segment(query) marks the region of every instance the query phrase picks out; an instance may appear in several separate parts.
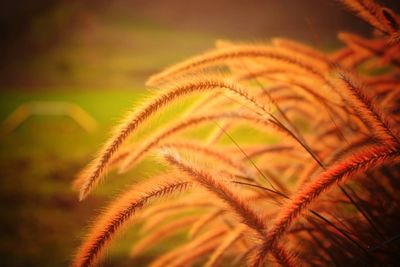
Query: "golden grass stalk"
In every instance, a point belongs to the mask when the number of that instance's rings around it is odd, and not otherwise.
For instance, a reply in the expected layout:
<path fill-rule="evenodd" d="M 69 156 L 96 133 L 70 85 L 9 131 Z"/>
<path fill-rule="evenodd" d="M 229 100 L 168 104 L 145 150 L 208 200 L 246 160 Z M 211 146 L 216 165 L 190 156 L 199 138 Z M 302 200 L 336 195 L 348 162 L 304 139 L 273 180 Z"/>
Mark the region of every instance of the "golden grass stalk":
<path fill-rule="evenodd" d="M 300 266 L 300 265 L 298 261 L 294 256 L 287 252 L 285 248 L 283 246 L 279 246 L 275 245 L 275 248 L 273 245 L 272 249 L 272 253 L 275 259 L 278 261 L 279 265 L 283 266 L 292 267 L 296 267 Z"/>
<path fill-rule="evenodd" d="M 396 34 L 399 33 L 400 27 L 400 17 L 391 10 L 391 9 L 384 7 L 385 8 L 381 8 L 381 16 L 386 29 L 392 34 Z"/>
<path fill-rule="evenodd" d="M 129 191 L 115 201 L 110 206 L 97 221 L 86 238 L 84 242 L 79 249 L 72 264 L 75 267 L 91 266 L 95 264 L 105 247 L 120 229 L 125 224 L 126 224 L 137 211 L 142 209 L 147 203 L 153 199 L 169 195 L 176 192 L 182 191 L 191 185 L 190 181 L 165 176 L 161 176 L 159 179 L 144 183 L 140 185 L 135 185 L 134 188 Z"/>
<path fill-rule="evenodd" d="M 212 175 L 208 173 L 203 170 L 196 169 L 186 163 L 183 163 L 179 156 L 173 154 L 169 152 L 164 150 L 164 157 L 169 164 L 176 167 L 184 173 L 191 177 L 195 181 L 197 182 L 211 193 L 219 198 L 225 202 L 239 217 L 246 225 L 258 233 L 264 235 L 265 225 L 261 217 L 256 214 L 238 195 L 229 189 L 222 183 L 217 181 Z"/>
<path fill-rule="evenodd" d="M 204 154 L 206 156 L 214 159 L 230 167 L 239 171 L 244 171 L 245 166 L 244 168 L 241 163 L 236 160 L 232 158 L 232 155 L 227 155 L 226 150 L 225 152 L 223 148 L 213 148 L 209 146 L 198 144 L 200 143 L 188 142 L 169 142 L 171 143 L 167 143 L 163 146 L 168 147 L 175 149 L 182 149 L 192 151 L 192 152 Z"/>
<path fill-rule="evenodd" d="M 384 25 L 380 11 L 381 7 L 373 1 L 371 0 L 340 0 L 340 1 L 358 16 L 370 24 L 377 29 L 383 32 L 387 32 L 388 30 L 386 26 Z"/>
<path fill-rule="evenodd" d="M 245 92 L 234 84 L 218 79 L 202 79 L 199 81 L 187 82 L 172 88 L 161 94 L 152 101 L 141 108 L 130 113 L 127 117 L 116 129 L 114 134 L 104 146 L 99 155 L 92 162 L 81 174 L 77 179 L 76 185 L 80 185 L 80 200 L 84 199 L 98 182 L 105 170 L 114 154 L 125 140 L 145 121 L 152 115 L 158 111 L 164 106 L 180 97 L 196 92 L 204 91 L 222 88 L 231 90 L 244 98 L 248 97 L 246 92 Z M 265 111 L 265 108 L 257 103 L 253 98 L 247 99 L 261 109 Z"/>
<path fill-rule="evenodd" d="M 366 137 L 359 137 L 354 140 L 349 141 L 349 142 L 346 146 L 338 148 L 334 147 L 329 150 L 325 150 L 321 157 L 325 159 L 326 165 L 329 166 L 349 156 L 349 155 L 353 154 L 357 151 L 362 151 L 369 147 L 373 147 L 378 145 L 377 141 L 372 138 L 368 136 Z M 297 188 L 301 187 L 307 183 L 319 169 L 320 166 L 314 163 L 315 164 L 310 164 L 305 168 L 303 173 L 300 176 L 297 182 Z"/>
<path fill-rule="evenodd" d="M 214 220 L 224 213 L 224 211 L 220 209 L 218 209 L 214 211 L 205 215 L 200 218 L 193 224 L 188 233 L 189 238 L 192 238 L 197 235 L 200 231 Z"/>
<path fill-rule="evenodd" d="M 332 63 L 326 55 L 322 52 L 314 48 L 304 44 L 289 39 L 281 38 L 273 38 L 272 42 L 275 46 L 287 49 L 296 53 L 302 54 L 308 58 L 313 60 L 317 59 L 322 63 L 325 68 L 328 68 Z"/>
<path fill-rule="evenodd" d="M 155 215 L 160 214 L 171 211 L 172 210 L 179 210 L 189 208 L 187 209 L 194 208 L 208 208 L 213 205 L 212 204 L 210 200 L 211 199 L 202 199 L 194 192 L 193 191 L 192 195 L 183 197 L 173 201 L 170 201 L 166 203 L 161 203 L 156 206 L 153 206 L 148 208 L 142 212 L 142 217 L 146 217 L 151 218 Z M 200 191 L 199 193 L 200 197 L 202 195 Z M 175 174 L 173 175 L 179 175 L 177 174 L 179 173 Z"/>
<path fill-rule="evenodd" d="M 262 45 L 256 46 L 244 45 L 223 49 L 225 50 L 215 50 L 193 58 L 168 68 L 160 73 L 152 76 L 149 78 L 146 84 L 152 86 L 161 84 L 179 75 L 188 74 L 186 73 L 197 71 L 200 69 L 214 65 L 220 64 L 230 60 L 244 59 L 249 58 L 254 59 L 258 58 L 262 59 L 273 60 L 269 64 L 277 66 L 285 66 L 300 70 L 325 83 L 329 83 L 322 72 L 314 65 L 312 61 L 304 62 L 305 61 L 300 61 L 289 53 L 285 53 L 276 48 L 267 47 Z"/>
<path fill-rule="evenodd" d="M 219 265 L 221 260 L 221 259 L 228 250 L 241 238 L 246 229 L 244 225 L 239 225 L 225 237 L 224 241 L 217 247 L 211 255 L 208 260 L 205 264 L 204 267 L 215 267 Z"/>
<path fill-rule="evenodd" d="M 129 169 L 150 150 L 155 147 L 159 144 L 164 140 L 173 135 L 190 127 L 203 123 L 219 119 L 234 118 L 240 118 L 240 116 L 233 113 L 222 113 L 224 114 L 208 115 L 200 116 L 189 118 L 183 121 L 176 124 L 169 128 L 167 128 L 162 131 L 157 135 L 150 139 L 138 149 L 127 155 L 127 156 L 120 167 L 120 172 L 125 172 Z"/>
<path fill-rule="evenodd" d="M 280 153 L 284 154 L 294 150 L 294 147 L 290 145 L 263 145 L 261 146 L 253 149 L 246 155 L 250 158 L 252 158 L 260 156 L 267 153 Z"/>
<path fill-rule="evenodd" d="M 181 122 L 175 124 L 168 128 L 163 129 L 145 142 L 140 145 L 138 149 L 134 150 L 134 147 L 127 148 L 128 153 L 126 153 L 120 166 L 119 171 L 121 174 L 127 171 L 131 168 L 151 150 L 173 135 L 185 130 L 191 127 L 214 120 L 226 118 L 234 114 L 224 113 L 226 114 L 204 116 L 200 116 L 187 119 Z"/>
<path fill-rule="evenodd" d="M 360 118 L 371 131 L 375 132 L 377 138 L 386 144 L 396 147 L 400 147 L 400 142 L 397 136 L 394 131 L 394 128 L 388 120 L 382 113 L 372 99 L 363 91 L 361 86 L 356 84 L 350 77 L 345 74 L 341 74 L 341 77 L 345 84 L 345 87 L 349 93 L 351 102 L 353 106 L 358 113 Z"/>
<path fill-rule="evenodd" d="M 323 172 L 312 182 L 308 184 L 297 193 L 282 209 L 274 223 L 268 232 L 266 240 L 259 250 L 253 261 L 252 266 L 259 266 L 263 261 L 267 253 L 283 236 L 294 222 L 321 193 L 327 190 L 332 186 L 347 177 L 353 177 L 357 174 L 367 169 L 371 169 L 398 158 L 400 155 L 400 151 L 387 146 L 377 147 L 365 151 L 359 152 L 351 156 L 347 159 L 334 165 Z"/>
<path fill-rule="evenodd" d="M 366 52 L 371 55 L 374 54 L 381 54 L 386 47 L 387 45 L 386 41 L 383 39 L 371 40 L 364 38 L 363 38 L 355 34 L 344 32 L 340 32 L 337 37 L 341 40 L 356 53 L 361 53 Z"/>
<path fill-rule="evenodd" d="M 210 192 L 225 202 L 239 218 L 241 218 L 242 222 L 257 233 L 262 238 L 264 238 L 266 227 L 262 217 L 258 215 L 236 194 L 214 178 L 208 173 L 203 170 L 196 169 L 193 167 L 181 161 L 178 156 L 172 154 L 164 151 L 164 157 L 169 163 L 188 175 L 197 182 L 204 187 Z M 293 259 L 287 253 L 283 247 L 274 244 L 272 247 L 273 254 L 277 259 L 279 261 L 290 267 L 297 265 Z"/>
<path fill-rule="evenodd" d="M 201 259 L 204 258 L 218 246 L 219 240 L 215 239 L 201 244 L 195 248 L 187 251 L 187 252 L 180 257 L 171 262 L 168 266 L 175 267 L 185 266 L 194 264 L 195 263 Z"/>
<path fill-rule="evenodd" d="M 161 225 L 166 221 L 170 220 L 176 216 L 177 216 L 181 215 L 184 211 L 192 209 L 196 209 L 196 206 L 191 207 L 191 206 L 188 207 L 172 208 L 169 210 L 162 211 L 161 213 L 157 213 L 150 216 L 146 216 L 142 215 L 146 212 L 142 212 L 140 217 L 139 220 L 143 222 L 145 222 L 144 223 L 140 229 L 140 233 L 145 233 L 151 230 L 156 228 L 160 225 Z"/>
<path fill-rule="evenodd" d="M 246 114 L 227 113 L 206 115 L 188 118 L 187 119 L 177 123 L 169 128 L 167 128 L 151 138 L 138 149 L 130 153 L 122 152 L 122 155 L 117 156 L 119 160 L 124 159 L 120 167 L 120 172 L 125 172 L 131 168 L 134 164 L 153 148 L 160 144 L 169 137 L 178 133 L 179 132 L 196 125 L 203 123 L 220 119 L 230 119 L 236 121 L 243 120 L 249 123 L 262 125 L 269 128 L 282 135 L 290 138 L 297 144 L 301 146 L 312 154 L 309 148 L 297 138 L 297 137 L 281 124 L 275 120 L 265 119 Z M 225 156 L 223 156 L 219 153 L 214 152 L 209 149 L 206 151 L 203 148 L 203 152 L 206 152 L 210 155 L 213 154 L 213 156 L 226 163 L 243 172 L 243 169 L 238 164 L 233 162 Z M 128 151 L 134 150 L 133 148 L 129 148 Z"/>
<path fill-rule="evenodd" d="M 207 249 L 206 251 L 202 251 L 203 245 L 208 244 L 213 244 L 213 247 L 217 246 L 217 243 L 214 242 L 225 234 L 227 230 L 226 227 L 218 227 L 208 232 L 203 235 L 198 237 L 192 241 L 169 252 L 163 255 L 151 263 L 150 266 L 151 267 L 177 266 L 178 263 L 182 264 L 184 262 L 189 262 L 190 258 L 198 257 L 210 251 Z M 200 251 L 195 249 L 200 247 Z"/>
<path fill-rule="evenodd" d="M 137 244 L 135 244 L 130 254 L 133 258 L 134 257 L 142 253 L 150 247 L 171 236 L 175 234 L 179 231 L 181 231 L 188 227 L 192 224 L 197 221 L 199 216 L 195 215 L 196 216 L 183 217 L 182 219 L 173 221 L 152 232 L 144 238 L 140 240 Z"/>
<path fill-rule="evenodd" d="M 398 170 L 400 165 L 399 111 L 400 19 L 394 12 L 370 0 L 340 0 L 350 9 L 377 29 L 372 39 L 346 33 L 338 34 L 345 47 L 329 55 L 297 42 L 280 38 L 264 44 L 250 45 L 219 41 L 214 50 L 177 64 L 150 78 L 148 83 L 164 87 L 141 107 L 130 113 L 103 148 L 99 155 L 75 180 L 74 186 L 80 188 L 80 199 L 86 197 L 110 168 L 118 167 L 128 170 L 157 147 L 163 147 L 162 166 L 154 172 L 163 171 L 164 175 L 147 183 L 141 183 L 113 202 L 92 228 L 77 253 L 73 266 L 90 266 L 97 263 L 102 253 L 116 234 L 133 219 L 143 223 L 142 231 L 148 231 L 136 245 L 132 253 L 138 254 L 151 246 L 181 230 L 187 231 L 192 240 L 157 259 L 152 266 L 190 266 L 205 262 L 208 267 L 230 263 L 234 265 L 264 266 L 265 260 L 270 265 L 297 266 L 301 263 L 312 266 L 324 266 L 328 264 L 358 266 L 379 263 L 395 267 L 400 257 L 396 253 L 397 229 L 400 207 Z M 123 146 L 152 117 L 180 99 L 196 93 L 200 94 L 196 102 L 174 118 L 137 142 Z M 188 136 L 204 123 L 216 130 L 211 139 Z M 187 188 L 194 185 L 188 194 L 163 201 L 156 201 L 148 210 L 143 210 L 144 206 L 156 199 Z M 181 159 L 175 150 L 183 152 L 200 165 Z M 203 71 L 218 76 L 203 76 Z M 345 186 L 334 184 L 349 181 Z M 217 74 L 222 69 L 224 76 Z"/>
<path fill-rule="evenodd" d="M 338 36 L 341 40 L 345 42 L 348 46 L 352 48 L 356 55 L 360 57 L 358 64 L 367 60 L 374 56 L 380 58 L 381 65 L 385 65 L 392 64 L 398 67 L 400 66 L 400 59 L 397 55 L 397 51 L 399 51 L 399 46 L 395 43 L 393 43 L 384 38 L 380 39 L 371 40 L 363 38 L 357 35 L 348 33 L 341 32 Z"/>
<path fill-rule="evenodd" d="M 170 201 L 166 202 L 168 205 L 159 204 L 155 206 L 150 207 L 146 210 L 142 211 L 138 219 L 142 222 L 144 222 L 140 230 L 141 233 L 144 233 L 171 219 L 176 218 L 188 212 L 209 210 L 208 209 L 215 206 L 211 198 L 209 201 L 193 201 L 193 193 L 186 197 L 179 198 L 180 201 Z M 202 198 L 204 192 L 199 192 L 201 193 L 196 195 L 198 199 Z"/>

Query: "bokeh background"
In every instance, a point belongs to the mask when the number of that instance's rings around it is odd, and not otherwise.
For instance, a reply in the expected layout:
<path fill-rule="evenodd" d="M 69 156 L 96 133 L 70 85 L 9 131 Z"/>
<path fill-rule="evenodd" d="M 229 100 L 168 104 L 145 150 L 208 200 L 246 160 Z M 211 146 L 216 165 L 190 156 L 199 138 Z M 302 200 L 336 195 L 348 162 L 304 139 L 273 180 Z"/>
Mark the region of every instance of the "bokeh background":
<path fill-rule="evenodd" d="M 338 2 L 326 0 L 215 0 L 187 1 L 179 0 L 85 1 L 23 0 L 19 1 L 3 0 L 0 4 L 0 131 L 0 215 L 0 266 L 67 266 L 75 249 L 90 223 L 112 197 L 123 189 L 126 182 L 133 177 L 145 175 L 149 167 L 145 162 L 117 181 L 107 182 L 84 202 L 79 202 L 76 194 L 71 188 L 71 182 L 78 171 L 88 162 L 107 137 L 112 125 L 129 109 L 139 102 L 148 92 L 144 85 L 146 78 L 166 66 L 213 47 L 216 39 L 248 41 L 267 41 L 272 37 L 294 38 L 325 50 L 330 50 L 341 45 L 336 38 L 337 31 L 349 31 L 367 35 L 371 31 L 367 25 L 347 13 Z M 134 229 L 121 236 L 106 257 L 105 266 L 142 266 L 161 250 L 174 245 L 174 240 L 136 259 L 129 259 L 127 255 L 130 247 L 138 233 Z M 380 1 L 393 9 L 399 9 L 398 1 Z M 82 125 L 69 115 L 86 118 Z"/>

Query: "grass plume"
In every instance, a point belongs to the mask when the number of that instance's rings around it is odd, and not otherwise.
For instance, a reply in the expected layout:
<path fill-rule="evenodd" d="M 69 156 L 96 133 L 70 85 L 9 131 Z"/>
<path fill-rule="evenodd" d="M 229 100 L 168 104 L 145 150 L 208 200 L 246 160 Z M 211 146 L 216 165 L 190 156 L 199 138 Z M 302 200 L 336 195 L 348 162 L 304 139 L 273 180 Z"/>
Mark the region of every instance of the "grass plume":
<path fill-rule="evenodd" d="M 135 184 L 131 190 L 116 199 L 98 219 L 78 250 L 72 266 L 95 266 L 113 238 L 125 225 L 142 222 L 141 237 L 133 243 L 133 261 L 148 253 L 147 249 L 178 233 L 182 234 L 176 247 L 146 262 L 151 266 L 223 266 L 227 265 L 260 267 L 273 265 L 288 266 L 397 266 L 400 261 L 398 227 L 400 220 L 400 141 L 399 137 L 400 81 L 399 77 L 400 55 L 400 18 L 395 12 L 371 0 L 339 0 L 344 6 L 376 29 L 372 38 L 350 33 L 339 33 L 338 37 L 343 43 L 343 47 L 329 53 L 293 40 L 276 38 L 269 42 L 253 44 L 218 41 L 214 49 L 172 66 L 150 77 L 147 84 L 155 87 L 153 96 L 141 106 L 130 112 L 91 164 L 78 175 L 73 187 L 80 188 L 80 199 L 85 198 L 104 175 L 107 168 L 116 168 L 137 177 L 136 164 L 161 149 L 162 153 L 149 168 L 149 181 Z M 192 105 L 158 127 L 146 123 L 154 115 L 165 116 L 164 111 L 174 103 L 196 94 L 197 98 Z M 173 198 L 152 201 L 175 192 L 182 192 Z M 139 129 L 142 125 L 149 133 L 141 136 Z"/>

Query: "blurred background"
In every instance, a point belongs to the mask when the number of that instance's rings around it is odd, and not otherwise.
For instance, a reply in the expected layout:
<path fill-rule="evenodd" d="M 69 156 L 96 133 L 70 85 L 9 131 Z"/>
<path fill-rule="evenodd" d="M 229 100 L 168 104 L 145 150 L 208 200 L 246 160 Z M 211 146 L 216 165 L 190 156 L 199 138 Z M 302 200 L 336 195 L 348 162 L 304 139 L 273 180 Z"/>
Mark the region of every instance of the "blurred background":
<path fill-rule="evenodd" d="M 304 0 L 233 0 L 171 1 L 153 0 L 112 1 L 23 0 L 19 1 L 3 0 L 0 4 L 0 50 L 2 54 L 0 64 L 0 179 L 0 252 L 1 266 L 66 266 L 93 218 L 121 188 L 124 179 L 105 184 L 84 202 L 79 202 L 76 194 L 71 188 L 71 182 L 78 171 L 90 161 L 97 150 L 106 139 L 111 128 L 125 112 L 139 102 L 147 93 L 144 82 L 148 76 L 169 65 L 213 47 L 216 39 L 224 39 L 236 41 L 267 41 L 272 37 L 286 37 L 302 41 L 325 50 L 330 50 L 341 45 L 335 38 L 338 31 L 350 31 L 366 35 L 371 31 L 366 24 L 350 15 L 336 1 Z M 149 259 L 158 252 L 154 250 L 136 260 L 129 259 L 127 255 L 137 232 L 129 230 L 109 252 L 105 262 L 105 266 L 144 266 Z M 380 1 L 389 7 L 399 10 L 398 1 Z M 146 171 L 145 163 L 133 171 L 139 176 Z M 173 241 L 165 246 L 173 246 Z"/>

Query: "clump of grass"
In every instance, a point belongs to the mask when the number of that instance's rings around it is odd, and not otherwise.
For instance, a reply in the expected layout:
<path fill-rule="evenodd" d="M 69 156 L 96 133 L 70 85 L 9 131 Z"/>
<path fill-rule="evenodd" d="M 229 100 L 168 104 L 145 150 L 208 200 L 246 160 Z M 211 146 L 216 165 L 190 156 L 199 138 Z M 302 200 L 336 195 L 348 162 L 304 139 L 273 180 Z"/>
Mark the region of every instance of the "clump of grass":
<path fill-rule="evenodd" d="M 324 266 L 332 264 L 338 266 L 395 265 L 399 262 L 400 234 L 397 226 L 400 222 L 400 141 L 399 137 L 400 71 L 400 18 L 393 11 L 370 0 L 341 0 L 346 7 L 375 28 L 375 34 L 371 39 L 348 33 L 340 33 L 339 37 L 344 43 L 344 48 L 329 54 L 292 40 L 276 39 L 264 44 L 237 44 L 225 41 L 217 41 L 217 48 L 173 66 L 151 77 L 146 84 L 162 88 L 152 99 L 130 112 L 91 164 L 80 174 L 75 183 L 83 200 L 91 192 L 108 168 L 119 168 L 120 172 L 129 172 L 143 158 L 155 155 L 163 165 L 162 175 L 138 184 L 114 201 L 95 223 L 76 255 L 72 266 L 91 266 L 96 264 L 112 239 L 124 226 L 137 221 L 142 222 L 145 236 L 133 245 L 131 257 L 135 257 L 165 239 L 182 232 L 187 233 L 187 242 L 154 260 L 151 266 L 191 266 L 202 262 L 206 266 L 218 266 L 227 263 L 235 265 L 263 266 L 267 264 L 287 266 Z M 156 113 L 160 114 L 173 102 L 195 93 L 203 96 L 196 104 L 176 118 L 141 139 L 133 141 L 130 137 Z M 275 136 L 276 144 L 248 134 L 249 129 L 264 135 Z M 189 134 L 202 127 L 207 136 L 200 140 Z M 151 200 L 169 195 L 181 192 L 175 197 L 151 204 Z"/>

